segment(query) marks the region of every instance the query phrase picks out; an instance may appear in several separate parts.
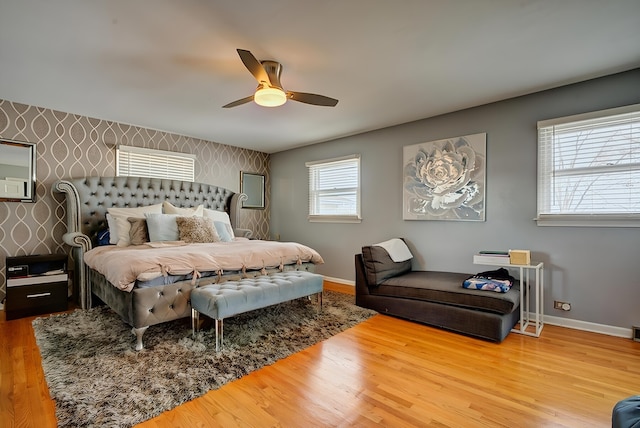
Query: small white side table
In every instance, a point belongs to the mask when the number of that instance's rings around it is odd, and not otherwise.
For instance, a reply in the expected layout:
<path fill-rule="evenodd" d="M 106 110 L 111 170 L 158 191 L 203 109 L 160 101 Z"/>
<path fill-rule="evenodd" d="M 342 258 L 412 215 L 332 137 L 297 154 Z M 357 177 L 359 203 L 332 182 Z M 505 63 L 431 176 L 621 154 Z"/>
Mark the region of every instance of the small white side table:
<path fill-rule="evenodd" d="M 544 325 L 543 319 L 544 311 L 544 264 L 541 262 L 535 264 L 521 265 L 506 263 L 500 263 L 474 262 L 474 264 L 496 266 L 508 268 L 515 268 L 519 269 L 520 288 L 520 325 L 510 331 L 530 336 L 539 337 Z M 535 270 L 534 296 L 531 295 L 531 271 Z M 531 313 L 530 297 L 534 297 L 534 307 L 535 311 Z"/>

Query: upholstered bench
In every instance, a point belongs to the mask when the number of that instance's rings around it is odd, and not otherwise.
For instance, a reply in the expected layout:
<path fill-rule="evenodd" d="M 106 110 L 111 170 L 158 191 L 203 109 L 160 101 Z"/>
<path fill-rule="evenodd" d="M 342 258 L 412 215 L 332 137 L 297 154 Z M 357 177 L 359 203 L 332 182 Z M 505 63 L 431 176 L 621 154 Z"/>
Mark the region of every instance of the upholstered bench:
<path fill-rule="evenodd" d="M 223 320 L 228 317 L 292 300 L 317 294 L 319 307 L 322 305 L 323 276 L 305 271 L 288 271 L 237 280 L 207 285 L 193 289 L 190 296 L 192 311 L 192 325 L 194 337 L 199 327 L 199 315 L 203 314 L 213 319 L 216 338 L 216 351 L 220 350 L 223 345 Z"/>

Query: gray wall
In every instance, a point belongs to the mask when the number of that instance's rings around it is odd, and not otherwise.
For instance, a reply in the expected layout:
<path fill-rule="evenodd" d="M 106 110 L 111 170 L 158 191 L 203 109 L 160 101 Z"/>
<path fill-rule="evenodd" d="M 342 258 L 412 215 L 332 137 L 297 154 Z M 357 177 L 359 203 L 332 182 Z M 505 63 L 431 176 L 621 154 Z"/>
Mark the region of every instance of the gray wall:
<path fill-rule="evenodd" d="M 538 227 L 533 220 L 536 214 L 536 168 L 537 148 L 536 121 L 630 104 L 640 103 L 640 68 L 632 71 L 363 134 L 271 155 L 271 236 L 304 243 L 319 251 L 327 263 L 319 268 L 319 272 L 330 277 L 354 281 L 354 257 L 362 246 L 395 237 L 406 237 L 415 256 L 413 268 L 475 273 L 488 268 L 472 264 L 472 255 L 481 249 L 531 249 L 533 259 L 545 262 L 545 314 L 624 328 L 640 324 L 640 276 L 637 271 L 640 260 L 640 228 Z M 406 145 L 483 132 L 487 132 L 486 222 L 402 221 L 402 148 Z M 308 223 L 307 219 L 308 207 L 308 182 L 305 162 L 352 154 L 361 153 L 362 209 L 363 222 L 359 224 Z M 574 305 L 569 313 L 552 309 L 553 300 L 567 301 Z"/>

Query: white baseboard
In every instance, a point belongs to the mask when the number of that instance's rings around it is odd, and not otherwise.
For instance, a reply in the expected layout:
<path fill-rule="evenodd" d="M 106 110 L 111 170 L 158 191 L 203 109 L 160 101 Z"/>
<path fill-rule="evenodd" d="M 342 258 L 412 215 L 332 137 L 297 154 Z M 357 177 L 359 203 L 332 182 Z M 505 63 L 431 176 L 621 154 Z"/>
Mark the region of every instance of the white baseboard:
<path fill-rule="evenodd" d="M 555 325 L 563 327 L 586 331 L 631 339 L 633 335 L 631 328 L 627 328 L 612 326 L 565 318 L 546 315 L 545 314 L 544 319 L 545 324 Z"/>
<path fill-rule="evenodd" d="M 353 286 L 355 287 L 355 281 L 346 280 L 344 279 L 331 277 L 327 276 L 323 276 L 325 280 L 336 283 L 341 284 Z"/>
<path fill-rule="evenodd" d="M 552 316 L 548 315 L 544 315 L 544 323 L 547 324 L 591 332 L 626 338 L 633 338 L 633 333 L 631 328 L 625 328 L 594 323 L 578 320 Z M 324 279 L 331 282 L 353 286 L 355 286 L 355 281 L 345 280 L 346 279 L 324 276 Z M 531 314 L 532 319 L 535 314 Z"/>

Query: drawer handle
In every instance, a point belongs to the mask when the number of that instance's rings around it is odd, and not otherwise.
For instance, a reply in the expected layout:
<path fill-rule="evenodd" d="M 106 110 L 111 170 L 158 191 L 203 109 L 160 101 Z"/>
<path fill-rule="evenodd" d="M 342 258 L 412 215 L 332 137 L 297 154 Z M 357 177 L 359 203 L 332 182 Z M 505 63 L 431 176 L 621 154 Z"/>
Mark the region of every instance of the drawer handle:
<path fill-rule="evenodd" d="M 33 294 L 25 296 L 28 298 L 32 298 L 43 297 L 50 296 L 51 294 L 50 292 L 46 292 L 46 293 Z"/>

